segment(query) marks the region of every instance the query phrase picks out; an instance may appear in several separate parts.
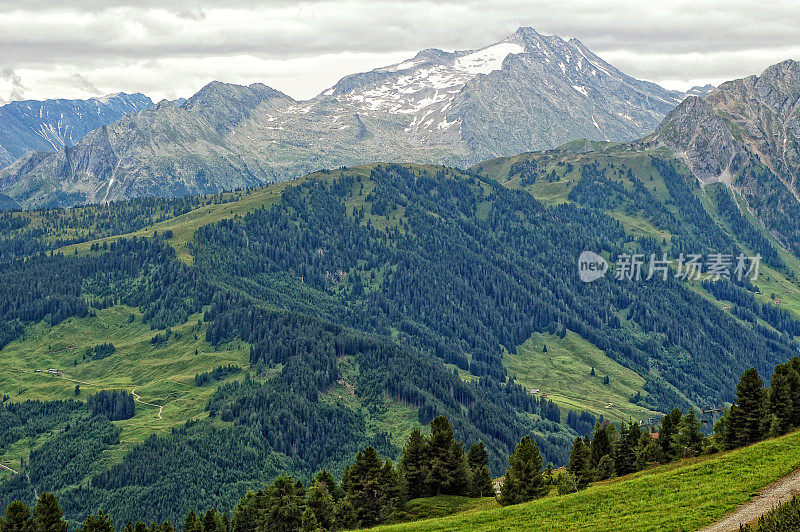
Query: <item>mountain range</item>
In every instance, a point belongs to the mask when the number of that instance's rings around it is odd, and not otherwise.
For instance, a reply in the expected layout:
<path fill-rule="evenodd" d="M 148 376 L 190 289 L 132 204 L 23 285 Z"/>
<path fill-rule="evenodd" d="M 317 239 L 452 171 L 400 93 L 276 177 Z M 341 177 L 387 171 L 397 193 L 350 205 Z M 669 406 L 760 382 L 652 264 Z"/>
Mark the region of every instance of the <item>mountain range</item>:
<path fill-rule="evenodd" d="M 152 100 L 141 94 L 131 94 L 120 93 L 101 97 L 82 100 L 53 99 L 42 101 L 29 100 L 12 102 L 0 107 L 0 168 L 7 165 L 30 151 L 54 152 L 67 146 L 72 146 L 88 133 L 102 126 L 116 121 L 127 114 L 134 113 L 152 106 Z"/>
<path fill-rule="evenodd" d="M 213 82 L 184 102 L 164 102 L 99 128 L 74 145 L 49 154 L 29 153 L 0 172 L 0 188 L 23 206 L 60 205 L 115 200 L 144 195 L 177 195 L 215 191 L 289 179 L 316 169 L 377 161 L 409 161 L 465 166 L 493 157 L 553 147 L 576 138 L 618 141 L 636 139 L 651 132 L 686 95 L 628 76 L 604 61 L 577 40 L 539 34 L 531 28 L 522 28 L 502 41 L 476 50 L 448 52 L 430 48 L 399 64 L 349 76 L 311 100 L 299 101 L 261 84 L 242 86 Z M 705 94 L 710 87 L 693 89 L 695 94 Z"/>

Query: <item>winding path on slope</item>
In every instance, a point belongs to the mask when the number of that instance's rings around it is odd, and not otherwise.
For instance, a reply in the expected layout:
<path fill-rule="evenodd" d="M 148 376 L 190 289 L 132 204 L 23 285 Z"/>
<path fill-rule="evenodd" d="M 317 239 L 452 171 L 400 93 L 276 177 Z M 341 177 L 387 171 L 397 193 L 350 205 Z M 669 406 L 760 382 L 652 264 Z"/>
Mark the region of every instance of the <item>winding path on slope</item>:
<path fill-rule="evenodd" d="M 131 392 L 134 397 L 135 401 L 141 404 L 160 408 L 158 409 L 157 417 L 160 421 L 162 418 L 163 406 L 161 405 L 145 402 L 141 400 L 141 396 L 137 394 L 134 388 Z"/>
<path fill-rule="evenodd" d="M 753 523 L 762 515 L 778 505 L 790 501 L 794 495 L 800 494 L 800 468 L 792 473 L 767 486 L 752 499 L 715 523 L 701 530 L 700 532 L 716 532 L 739 531 L 739 524 Z"/>
<path fill-rule="evenodd" d="M 13 474 L 18 475 L 19 473 L 19 472 L 5 465 L 0 463 L 0 468 L 4 469 L 11 472 Z"/>

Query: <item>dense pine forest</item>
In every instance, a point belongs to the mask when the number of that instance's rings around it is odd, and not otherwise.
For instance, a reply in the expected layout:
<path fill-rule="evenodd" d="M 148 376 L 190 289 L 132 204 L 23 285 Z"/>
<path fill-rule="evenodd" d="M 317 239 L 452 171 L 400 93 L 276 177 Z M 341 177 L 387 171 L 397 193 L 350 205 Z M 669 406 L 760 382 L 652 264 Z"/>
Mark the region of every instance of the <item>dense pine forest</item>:
<path fill-rule="evenodd" d="M 191 509 L 177 526 L 190 531 L 238 532 L 263 530 L 304 531 L 353 529 L 409 520 L 405 510 L 408 501 L 431 496 L 494 497 L 504 506 L 528 502 L 551 494 L 565 495 L 585 488 L 591 483 L 625 475 L 679 459 L 753 444 L 765 437 L 774 437 L 800 427 L 800 358 L 777 366 L 768 389 L 753 368 L 744 371 L 736 388 L 736 401 L 715 425 L 711 438 L 704 434 L 694 411 L 671 410 L 657 427 L 646 427 L 634 422 L 618 425 L 598 421 L 591 435 L 575 438 L 566 471 L 554 471 L 551 462 L 545 466 L 536 442 L 524 435 L 508 458 L 508 465 L 498 490 L 494 485 L 488 465 L 488 453 L 483 443 L 474 443 L 467 452 L 445 416 L 431 420 L 429 437 L 416 428 L 409 436 L 396 465 L 371 446 L 358 451 L 342 472 L 340 481 L 326 469 L 318 471 L 306 485 L 300 480 L 281 474 L 267 487 L 245 493 L 230 513 L 211 508 L 198 512 Z M 45 491 L 38 497 L 32 510 L 19 499 L 10 503 L 0 521 L 0 532 L 27 530 L 67 530 L 68 524 L 54 494 Z M 796 500 L 760 518 L 756 529 L 777 529 L 797 520 Z M 114 531 L 114 519 L 101 509 L 85 518 L 77 529 L 85 532 Z M 169 520 L 161 523 L 128 522 L 123 530 L 171 531 L 176 527 Z M 96 422 L 90 420 L 88 425 L 110 426 L 102 415 Z M 96 400 L 106 400 L 118 394 L 109 394 Z"/>
<path fill-rule="evenodd" d="M 255 530 L 254 516 L 291 520 L 286 529 L 370 526 L 402 511 L 402 500 L 440 494 L 485 496 L 493 479 L 509 471 L 501 502 L 512 504 L 541 495 L 557 481 L 539 474 L 546 464 L 569 466 L 557 490 L 567 493 L 594 480 L 622 474 L 692 453 L 711 452 L 696 413 L 715 404 L 736 403 L 716 430 L 716 448 L 739 446 L 798 425 L 772 398 L 745 441 L 732 441 L 729 428 L 743 423 L 736 385 L 745 369 L 773 380 L 771 389 L 781 389 L 780 374 L 793 384 L 797 371 L 778 366 L 797 356 L 800 325 L 794 314 L 766 301 L 749 280 L 602 280 L 584 284 L 577 279 L 576 258 L 584 249 L 600 252 L 612 262 L 622 253 L 761 253 L 766 263 L 789 276 L 789 267 L 773 245 L 721 194 L 714 200 L 721 223 L 710 215 L 695 181 L 672 160 L 649 157 L 650 177 L 623 165 L 518 166 L 509 176 L 531 187 L 574 181 L 566 202 L 545 205 L 526 190 L 503 185 L 486 172 L 408 165 L 381 165 L 321 172 L 283 189 L 274 202 L 240 213 L 235 206 L 255 192 L 173 200 L 137 200 L 120 205 L 0 215 L 0 346 L 6 352 L 29 344 L 40 331 L 81 320 L 98 320 L 108 309 L 130 309 L 130 322 L 150 331 L 146 347 L 160 357 L 190 339 L 213 354 L 244 346 L 246 361 L 217 363 L 188 375 L 187 394 L 206 393 L 196 414 L 162 431 L 125 444 L 126 430 L 143 413 L 130 388 L 110 384 L 102 391 L 74 381 L 61 401 L 22 401 L 25 387 L 2 389 L 0 454 L 36 442 L 22 462 L 24 474 L 8 475 L 0 482 L 0 503 L 20 501 L 35 509 L 35 494 L 54 493 L 67 520 L 90 531 L 142 520 L 201 530 Z M 563 404 L 521 383 L 505 364 L 535 334 L 561 341 L 570 332 L 601 350 L 608 364 L 642 380 L 627 401 L 669 434 L 654 447 L 636 419 L 610 421 L 597 412 Z M 129 355 L 117 340 L 93 338 L 59 372 L 119 363 Z M 228 209 L 220 219 L 203 224 L 187 238 L 188 260 L 176 242 L 186 234 L 153 227 L 205 205 Z M 671 238 L 631 234 L 624 222 L 633 216 L 668 232 Z M 655 176 L 669 200 L 657 197 L 651 177 Z M 22 506 L 16 506 L 10 518 L 27 522 Z M 591 367 L 599 387 L 613 384 Z M 184 360 L 199 356 L 197 348 L 179 353 Z M 56 350 L 42 347 L 45 361 Z M 147 237 L 125 234 L 148 229 Z M 284 509 L 274 501 L 296 501 Z M 381 489 L 364 496 L 374 482 Z"/>

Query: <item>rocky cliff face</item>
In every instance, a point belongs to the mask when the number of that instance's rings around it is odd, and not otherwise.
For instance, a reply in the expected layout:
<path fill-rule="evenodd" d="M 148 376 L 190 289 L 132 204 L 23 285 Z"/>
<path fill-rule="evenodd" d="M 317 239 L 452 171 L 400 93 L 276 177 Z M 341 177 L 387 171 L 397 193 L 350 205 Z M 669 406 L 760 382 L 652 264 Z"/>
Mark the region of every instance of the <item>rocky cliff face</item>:
<path fill-rule="evenodd" d="M 6 166 L 29 151 L 43 151 L 54 152 L 66 146 L 72 146 L 88 133 L 102 126 L 116 121 L 124 116 L 153 106 L 151 100 L 142 94 L 127 94 L 121 93 L 98 98 L 78 100 L 17 101 L 0 107 L 0 167 Z"/>
<path fill-rule="evenodd" d="M 800 250 L 800 195 L 798 191 L 798 176 L 800 172 L 800 69 L 800 63 L 790 60 L 768 67 L 762 74 L 724 83 L 703 97 L 689 97 L 667 116 L 656 132 L 641 142 L 652 145 L 664 145 L 686 161 L 700 180 L 706 182 L 723 181 L 741 192 L 749 208 L 787 249 Z"/>
<path fill-rule="evenodd" d="M 291 178 L 320 168 L 379 161 L 438 163 L 467 166 L 486 158 L 554 147 L 578 137 L 600 140 L 630 140 L 651 132 L 684 95 L 627 76 L 592 53 L 579 41 L 543 35 L 524 27 L 500 42 L 477 50 L 451 52 L 424 50 L 400 64 L 348 76 L 312 100 L 298 101 L 262 85 L 238 86 L 214 82 L 185 102 L 164 103 L 95 131 L 71 148 L 0 171 L 0 187 L 23 205 L 62 204 L 120 199 L 143 194 L 168 195 L 205 192 Z"/>

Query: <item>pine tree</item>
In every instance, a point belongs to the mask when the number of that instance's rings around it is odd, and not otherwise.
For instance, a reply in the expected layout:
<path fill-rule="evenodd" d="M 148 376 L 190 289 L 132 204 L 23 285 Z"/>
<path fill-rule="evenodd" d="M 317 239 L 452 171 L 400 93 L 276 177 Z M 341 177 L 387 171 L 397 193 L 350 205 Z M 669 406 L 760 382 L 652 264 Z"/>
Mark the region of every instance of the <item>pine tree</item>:
<path fill-rule="evenodd" d="M 488 465 L 488 453 L 483 442 L 479 442 L 472 445 L 469 450 L 467 457 L 468 462 L 471 469 L 474 469 L 484 465 Z"/>
<path fill-rule="evenodd" d="M 184 521 L 184 532 L 203 532 L 203 523 L 192 509 L 187 515 Z"/>
<path fill-rule="evenodd" d="M 737 386 L 737 405 L 731 409 L 730 423 L 736 435 L 736 446 L 743 446 L 759 441 L 763 434 L 763 420 L 765 416 L 765 395 L 764 384 L 757 372 L 753 367 L 744 372 Z"/>
<path fill-rule="evenodd" d="M 609 454 L 605 454 L 600 460 L 596 469 L 596 479 L 602 481 L 613 477 L 615 473 L 615 466 L 613 458 Z"/>
<path fill-rule="evenodd" d="M 426 486 L 426 481 L 429 470 L 429 466 L 427 444 L 424 437 L 419 429 L 414 429 L 409 436 L 399 464 L 400 470 L 403 477 L 406 494 L 406 498 L 410 500 L 428 495 L 428 490 Z"/>
<path fill-rule="evenodd" d="M 323 469 L 315 475 L 312 481 L 312 486 L 320 486 L 324 484 L 327 491 L 335 502 L 339 500 L 343 497 L 343 492 L 341 487 L 337 482 L 333 475 L 327 470 Z"/>
<path fill-rule="evenodd" d="M 18 500 L 9 504 L 6 509 L 4 523 L 3 532 L 31 532 L 33 528 L 30 511 L 27 505 Z"/>
<path fill-rule="evenodd" d="M 736 447 L 737 441 L 737 437 L 731 422 L 732 410 L 736 407 L 726 408 L 723 414 L 714 426 L 713 439 L 720 449 L 731 449 Z"/>
<path fill-rule="evenodd" d="M 693 410 L 691 408 L 686 415 L 681 419 L 677 433 L 673 435 L 672 444 L 672 456 L 679 458 L 698 455 L 702 450 L 704 437 L 701 431 L 701 423 L 696 417 Z"/>
<path fill-rule="evenodd" d="M 303 532 L 315 532 L 319 530 L 322 530 L 314 512 L 311 508 L 306 508 L 303 513 L 301 519 L 301 523 L 300 530 Z"/>
<path fill-rule="evenodd" d="M 777 425 L 772 429 L 773 435 L 785 434 L 793 425 L 792 380 L 796 373 L 790 363 L 777 365 L 770 380 L 770 388 L 768 394 L 767 406 L 768 418 L 771 424 L 771 420 L 773 416 L 777 418 Z"/>
<path fill-rule="evenodd" d="M 488 454 L 483 442 L 472 444 L 466 458 L 470 468 L 470 494 L 474 497 L 483 497 L 494 493 L 493 481 L 488 466 Z"/>
<path fill-rule="evenodd" d="M 661 463 L 665 461 L 661 445 L 658 440 L 652 438 L 649 433 L 644 432 L 639 443 L 637 455 L 636 466 L 637 470 L 642 470 L 646 469 L 651 465 Z"/>
<path fill-rule="evenodd" d="M 347 488 L 346 499 L 351 504 L 354 511 L 357 523 L 362 527 L 369 527 L 380 523 L 391 511 L 399 491 L 399 485 L 393 481 L 387 470 L 386 464 L 381 461 L 374 448 L 369 447 L 356 454 L 355 462 L 347 469 Z"/>
<path fill-rule="evenodd" d="M 328 484 L 324 481 L 314 482 L 307 491 L 306 498 L 306 507 L 312 511 L 319 526 L 324 529 L 329 530 L 335 528 L 334 513 L 334 508 L 335 502 L 328 490 Z"/>
<path fill-rule="evenodd" d="M 202 528 L 203 532 L 226 532 L 222 517 L 215 509 L 209 509 L 205 514 L 202 521 Z"/>
<path fill-rule="evenodd" d="M 33 517 L 32 521 L 33 525 L 33 529 L 37 532 L 66 532 L 68 527 L 67 522 L 63 520 L 63 513 L 55 496 L 51 493 L 44 492 L 39 497 L 33 509 Z"/>
<path fill-rule="evenodd" d="M 303 498 L 298 489 L 297 483 L 289 476 L 279 476 L 266 491 L 266 518 L 265 529 L 277 532 L 293 531 L 300 527 L 302 515 Z"/>
<path fill-rule="evenodd" d="M 471 481 L 471 496 L 476 497 L 484 497 L 492 495 L 495 493 L 493 480 L 489 469 L 487 465 L 483 465 L 473 471 Z"/>
<path fill-rule="evenodd" d="M 457 444 L 452 427 L 446 417 L 440 416 L 431 421 L 431 434 L 428 440 L 428 447 L 430 459 L 430 467 L 425 481 L 430 494 L 440 495 L 444 493 L 449 494 L 462 494 L 467 492 L 457 493 L 465 484 L 464 474 L 466 470 L 462 468 L 463 462 L 458 455 L 459 451 L 463 457 L 463 447 L 458 443 L 458 451 L 451 450 Z"/>
<path fill-rule="evenodd" d="M 674 410 L 665 416 L 662 420 L 657 441 L 661 449 L 662 456 L 669 461 L 673 458 L 672 437 L 678 431 L 678 427 L 682 417 L 682 412 L 676 408 Z"/>
<path fill-rule="evenodd" d="M 266 500 L 266 494 L 262 489 L 257 492 L 248 491 L 238 502 L 234 510 L 232 524 L 234 530 L 241 532 L 255 532 L 263 523 L 263 514 L 266 510 L 267 505 Z"/>
<path fill-rule="evenodd" d="M 593 476 L 590 463 L 591 457 L 591 450 L 587 447 L 584 438 L 576 437 L 571 451 L 567 468 L 575 477 L 580 490 L 591 482 Z"/>
<path fill-rule="evenodd" d="M 106 514 L 101 510 L 98 510 L 97 516 L 90 514 L 84 521 L 80 529 L 80 532 L 114 532 L 114 528 L 110 516 Z"/>
<path fill-rule="evenodd" d="M 343 498 L 336 503 L 334 509 L 334 519 L 337 526 L 342 529 L 348 530 L 357 527 L 357 518 L 353 507 L 349 500 Z"/>
<path fill-rule="evenodd" d="M 792 406 L 791 421 L 791 426 L 796 427 L 800 426 L 800 359 L 796 356 L 786 363 L 791 369 L 788 376 L 789 385 L 790 389 Z"/>
<path fill-rule="evenodd" d="M 614 460 L 617 476 L 627 475 L 636 471 L 636 451 L 638 443 L 641 437 L 641 430 L 638 424 L 634 422 L 630 422 L 622 431 L 619 441 L 615 449 Z"/>
<path fill-rule="evenodd" d="M 594 431 L 590 447 L 591 451 L 590 458 L 590 464 L 592 468 L 596 468 L 603 457 L 612 453 L 612 441 L 610 436 L 611 430 L 607 427 L 613 427 L 609 423 L 605 426 L 601 423 L 597 421 Z"/>
<path fill-rule="evenodd" d="M 524 436 L 517 445 L 514 452 L 509 458 L 509 465 L 505 475 L 500 497 L 500 503 L 504 505 L 515 504 L 528 501 L 544 496 L 549 491 L 542 473 L 543 461 L 536 443 L 528 436 Z"/>

